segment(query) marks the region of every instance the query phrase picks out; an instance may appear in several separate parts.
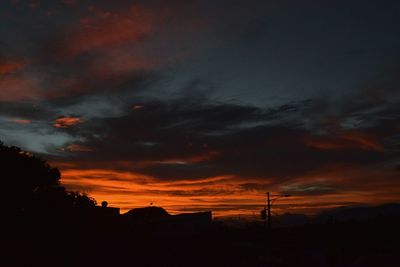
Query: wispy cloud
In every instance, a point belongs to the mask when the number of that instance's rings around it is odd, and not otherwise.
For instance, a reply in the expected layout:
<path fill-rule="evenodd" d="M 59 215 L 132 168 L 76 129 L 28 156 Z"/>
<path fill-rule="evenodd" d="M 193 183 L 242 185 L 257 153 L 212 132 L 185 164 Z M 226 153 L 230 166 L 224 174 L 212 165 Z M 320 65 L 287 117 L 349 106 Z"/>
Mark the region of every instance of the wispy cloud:
<path fill-rule="evenodd" d="M 82 122 L 81 118 L 77 117 L 69 116 L 61 116 L 56 119 L 55 120 L 53 126 L 56 128 L 69 128 L 77 125 L 78 124 L 82 123 Z"/>

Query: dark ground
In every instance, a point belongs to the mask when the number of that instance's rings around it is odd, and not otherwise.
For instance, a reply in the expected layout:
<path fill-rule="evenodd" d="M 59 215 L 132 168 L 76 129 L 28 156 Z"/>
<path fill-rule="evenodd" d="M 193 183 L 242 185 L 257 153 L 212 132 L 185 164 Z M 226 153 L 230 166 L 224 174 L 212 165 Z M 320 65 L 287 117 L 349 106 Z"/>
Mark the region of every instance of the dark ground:
<path fill-rule="evenodd" d="M 151 224 L 134 226 L 119 220 L 96 220 L 82 216 L 68 218 L 55 216 L 46 218 L 34 219 L 34 217 L 3 220 L 5 233 L 2 239 L 4 245 L 2 249 L 1 266 L 269 266 L 273 267 L 286 266 L 372 267 L 400 267 L 399 253 L 400 249 L 400 232 L 398 228 L 400 224 L 400 216 L 378 217 L 362 222 L 350 221 L 331 223 L 308 224 L 303 227 L 273 229 L 269 231 L 259 225 L 252 225 L 244 229 L 229 228 L 216 222 L 209 227 L 192 231 L 183 231 L 179 229 L 163 229 L 163 225 Z"/>

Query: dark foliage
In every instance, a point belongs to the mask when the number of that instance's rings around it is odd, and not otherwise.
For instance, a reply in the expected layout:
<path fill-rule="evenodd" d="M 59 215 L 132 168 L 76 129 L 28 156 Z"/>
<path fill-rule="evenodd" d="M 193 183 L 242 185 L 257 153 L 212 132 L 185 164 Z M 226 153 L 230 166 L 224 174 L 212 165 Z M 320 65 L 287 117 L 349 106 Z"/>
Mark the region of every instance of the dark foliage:
<path fill-rule="evenodd" d="M 47 162 L 15 146 L 9 147 L 0 142 L 0 178 L 2 185 L 2 194 L 6 202 L 2 204 L 4 209 L 11 213 L 23 214 L 40 212 L 53 213 L 70 211 L 76 209 L 82 209 L 94 206 L 96 202 L 86 195 L 78 192 L 70 192 L 60 185 L 61 174 L 59 170 L 50 166 Z"/>

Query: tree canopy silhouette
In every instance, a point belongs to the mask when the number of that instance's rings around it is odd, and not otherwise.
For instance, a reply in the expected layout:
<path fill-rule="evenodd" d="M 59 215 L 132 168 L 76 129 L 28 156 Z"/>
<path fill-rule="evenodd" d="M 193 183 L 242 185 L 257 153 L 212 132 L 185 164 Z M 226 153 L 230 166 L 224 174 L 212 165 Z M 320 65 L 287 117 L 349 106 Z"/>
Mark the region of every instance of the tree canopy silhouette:
<path fill-rule="evenodd" d="M 50 166 L 47 162 L 37 157 L 14 146 L 7 146 L 0 142 L 0 176 L 3 187 L 2 193 L 6 200 L 6 208 L 16 212 L 24 212 L 34 210 L 43 209 L 47 210 L 50 209 L 63 211 L 67 210 L 92 207 L 95 206 L 95 200 L 82 193 L 68 191 L 60 185 L 61 174 L 59 170 Z"/>

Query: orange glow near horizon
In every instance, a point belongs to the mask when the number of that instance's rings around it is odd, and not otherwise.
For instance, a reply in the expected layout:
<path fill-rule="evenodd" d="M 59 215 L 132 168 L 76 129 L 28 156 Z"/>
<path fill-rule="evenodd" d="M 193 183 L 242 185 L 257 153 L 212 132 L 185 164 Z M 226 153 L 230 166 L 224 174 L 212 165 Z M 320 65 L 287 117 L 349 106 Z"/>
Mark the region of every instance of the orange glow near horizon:
<path fill-rule="evenodd" d="M 161 181 L 152 177 L 135 173 L 101 169 L 82 170 L 69 168 L 65 164 L 62 173 L 62 184 L 71 190 L 76 190 L 88 193 L 92 197 L 99 203 L 105 200 L 112 206 L 121 208 L 121 214 L 133 208 L 148 206 L 152 203 L 157 206 L 163 207 L 172 214 L 211 210 L 216 217 L 233 216 L 243 215 L 258 218 L 259 212 L 265 205 L 265 196 L 268 186 L 268 180 L 252 179 L 242 179 L 232 176 L 225 176 L 213 177 L 197 180 Z M 361 178 L 355 178 L 350 189 L 318 195 L 308 195 L 301 191 L 288 198 L 282 198 L 274 202 L 274 213 L 299 213 L 312 214 L 323 209 L 353 204 L 375 204 L 396 201 L 398 193 L 397 187 L 393 186 L 395 182 L 384 184 L 380 183 L 380 188 L 370 188 L 362 184 L 362 180 L 368 181 L 377 174 L 371 173 Z M 346 188 L 350 180 L 342 177 L 340 173 L 355 176 L 364 174 L 348 171 L 332 171 L 324 173 L 326 178 L 320 178 L 321 174 L 311 177 L 302 177 L 278 186 L 271 184 L 270 190 L 273 195 L 278 194 L 285 188 L 310 184 L 321 184 L 326 183 L 334 186 Z M 241 186 L 247 183 L 259 183 L 265 185 L 265 189 L 246 189 Z M 392 174 L 387 180 L 393 180 L 396 174 Z"/>

